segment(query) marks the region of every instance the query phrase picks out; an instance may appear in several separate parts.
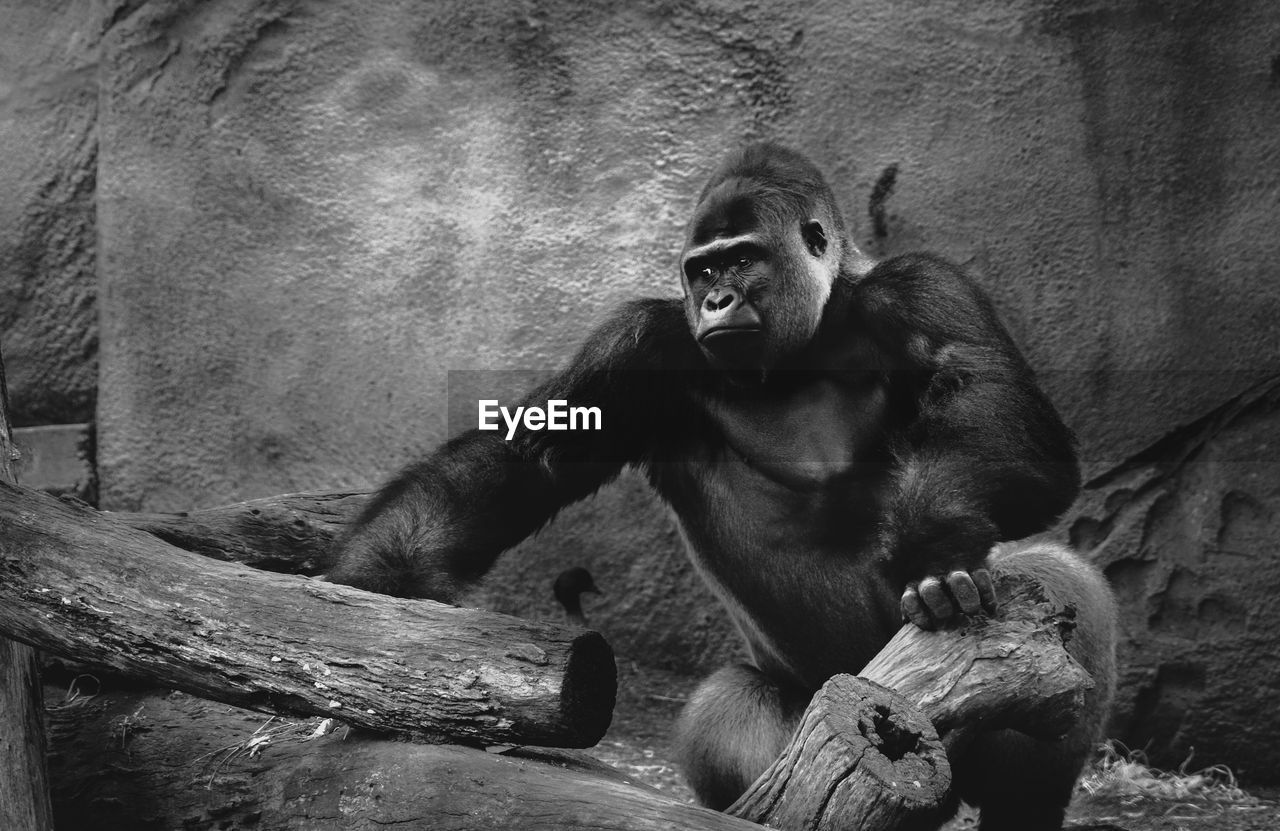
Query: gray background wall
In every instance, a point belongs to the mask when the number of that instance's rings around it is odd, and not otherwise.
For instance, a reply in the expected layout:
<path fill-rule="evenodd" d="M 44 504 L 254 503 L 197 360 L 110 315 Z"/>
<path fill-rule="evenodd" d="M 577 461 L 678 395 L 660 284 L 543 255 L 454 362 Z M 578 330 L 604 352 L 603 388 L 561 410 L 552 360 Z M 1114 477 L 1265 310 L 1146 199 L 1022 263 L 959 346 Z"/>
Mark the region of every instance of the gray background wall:
<path fill-rule="evenodd" d="M 678 294 L 674 265 L 681 229 L 704 175 L 725 149 L 754 138 L 782 139 L 810 154 L 829 175 L 859 241 L 877 255 L 926 247 L 965 264 L 988 290 L 1080 440 L 1090 487 L 1060 531 L 1108 568 L 1125 604 L 1124 681 L 1112 733 L 1175 765 L 1194 744 L 1197 762 L 1226 762 L 1253 777 L 1280 776 L 1280 632 L 1276 422 L 1280 299 L 1280 13 L 1269 0 L 1183 2 L 1007 0 L 915 2 L 407 2 L 0 0 L 0 325 L 18 424 L 96 421 L 103 508 L 179 510 L 288 491 L 369 486 L 464 425 L 449 417 L 450 370 L 551 370 L 611 305 L 636 296 Z M 734 635 L 683 559 L 673 525 L 637 480 L 628 476 L 507 557 L 474 600 L 509 612 L 553 616 L 550 579 L 567 564 L 587 564 L 607 593 L 588 613 L 619 651 L 644 662 L 701 672 L 735 653 Z M 899 168 L 884 237 L 875 234 L 866 212 L 873 184 L 891 164 Z"/>

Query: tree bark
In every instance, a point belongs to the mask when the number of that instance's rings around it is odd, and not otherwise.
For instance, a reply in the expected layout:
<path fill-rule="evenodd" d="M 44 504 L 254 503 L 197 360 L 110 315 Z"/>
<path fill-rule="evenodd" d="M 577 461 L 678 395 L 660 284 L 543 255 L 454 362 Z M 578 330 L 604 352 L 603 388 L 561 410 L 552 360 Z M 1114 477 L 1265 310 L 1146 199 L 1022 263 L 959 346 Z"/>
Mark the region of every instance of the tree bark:
<path fill-rule="evenodd" d="M 332 542 L 345 526 L 353 522 L 370 497 L 368 492 L 314 492 L 282 495 L 183 513 L 111 513 L 112 518 L 131 527 L 148 532 L 177 547 L 219 560 L 239 562 L 256 568 L 283 573 L 320 574 L 326 567 L 325 559 Z"/>
<path fill-rule="evenodd" d="M 45 761 L 45 741 L 41 718 L 43 709 L 36 653 L 30 646 L 0 637 L 0 828 L 45 830 L 53 828 Z M 7 484 L 17 483 L 13 465 L 15 458 L 8 413 L 8 398 L 3 359 L 0 354 L 0 482 Z"/>
<path fill-rule="evenodd" d="M 183 552 L 94 511 L 12 486 L 0 485 L 0 632 L 65 657 L 249 709 L 275 713 L 331 716 L 373 731 L 429 735 L 467 743 L 591 746 L 605 733 L 611 717 L 617 682 L 612 652 L 598 633 L 431 602 L 395 599 L 321 581 L 264 572 Z"/>
<path fill-rule="evenodd" d="M 758 831 L 758 826 L 679 801 L 629 779 L 625 774 L 579 753 L 517 748 L 500 755 L 463 747 L 388 741 L 342 728 L 326 736 L 306 740 L 317 720 L 287 726 L 259 716 L 176 693 L 111 692 L 88 701 L 53 709 L 49 715 L 57 817 L 61 827 L 93 831 L 145 828 L 223 829 L 373 829 L 391 825 L 435 831 L 488 831 L 494 829 L 625 831 Z M 271 736 L 254 756 L 247 750 L 248 742 Z"/>

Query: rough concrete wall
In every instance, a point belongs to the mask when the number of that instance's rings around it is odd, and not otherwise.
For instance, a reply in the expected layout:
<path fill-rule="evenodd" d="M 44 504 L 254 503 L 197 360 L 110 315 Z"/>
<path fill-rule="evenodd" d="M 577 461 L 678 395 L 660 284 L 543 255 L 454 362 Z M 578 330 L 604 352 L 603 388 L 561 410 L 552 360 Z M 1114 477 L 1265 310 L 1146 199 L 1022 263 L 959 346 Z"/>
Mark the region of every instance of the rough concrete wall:
<path fill-rule="evenodd" d="M 6 358 L 15 426 L 83 422 L 93 417 L 97 384 L 97 325 L 95 255 L 95 203 L 97 86 L 96 57 L 102 26 L 94 0 L 67 0 L 47 3 L 0 2 L 4 33 L 0 38 L 0 174 L 0 302 L 0 352 Z"/>
<path fill-rule="evenodd" d="M 290 490 L 373 484 L 406 459 L 463 426 L 467 392 L 511 389 L 516 381 L 497 370 L 554 368 L 612 304 L 640 295 L 675 295 L 674 251 L 701 178 L 725 148 L 750 138 L 780 138 L 811 154 L 829 174 L 860 241 L 878 254 L 928 247 L 964 263 L 988 289 L 1081 441 L 1091 488 L 1064 530 L 1107 566 L 1125 601 L 1125 682 L 1114 732 L 1176 764 L 1192 743 L 1201 762 L 1225 761 L 1257 776 L 1280 776 L 1280 714 L 1268 703 L 1279 686 L 1273 545 L 1280 471 L 1267 440 L 1280 343 L 1276 163 L 1280 155 L 1280 24 L 1268 0 L 1196 3 L 935 0 L 927 3 L 535 2 L 152 2 L 103 6 L 96 203 L 102 324 L 100 456 L 104 506 L 172 510 Z M 504 559 L 477 599 L 508 611 L 553 616 L 550 582 L 560 567 L 585 563 L 607 593 L 587 613 L 623 653 L 680 667 L 706 667 L 733 653 L 734 635 L 683 559 L 672 525 L 638 481 L 628 476 Z M 875 184 L 897 166 L 880 228 L 866 216 Z"/>

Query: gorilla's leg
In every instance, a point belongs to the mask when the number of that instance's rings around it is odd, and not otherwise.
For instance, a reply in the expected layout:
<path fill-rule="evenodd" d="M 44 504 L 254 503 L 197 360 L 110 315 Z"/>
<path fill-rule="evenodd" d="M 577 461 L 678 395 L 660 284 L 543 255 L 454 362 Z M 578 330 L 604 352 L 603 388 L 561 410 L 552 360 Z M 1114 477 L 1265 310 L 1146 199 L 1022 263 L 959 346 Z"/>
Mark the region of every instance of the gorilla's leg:
<path fill-rule="evenodd" d="M 677 755 L 690 785 L 701 803 L 718 811 L 731 805 L 779 755 L 789 741 L 813 693 L 796 688 L 783 689 L 754 667 L 738 663 L 720 669 L 700 684 L 685 707 L 677 724 Z"/>
<path fill-rule="evenodd" d="M 1115 686 L 1116 605 L 1110 589 L 1098 571 L 1064 547 L 1042 544 L 1003 548 L 992 555 L 991 566 L 999 573 L 1027 574 L 1043 585 L 1052 603 L 1075 606 L 1077 625 L 1068 644 L 1068 651 L 1092 676 L 1095 686 L 1087 693 L 1080 721 L 1064 738 L 1054 741 L 1040 741 L 1014 731 L 994 731 L 978 737 L 953 764 L 956 789 L 965 800 L 980 806 L 982 831 L 1013 829 L 1024 831 L 1057 831 L 1062 825 L 1064 811 L 1072 795 L 1076 779 L 1101 739 Z"/>

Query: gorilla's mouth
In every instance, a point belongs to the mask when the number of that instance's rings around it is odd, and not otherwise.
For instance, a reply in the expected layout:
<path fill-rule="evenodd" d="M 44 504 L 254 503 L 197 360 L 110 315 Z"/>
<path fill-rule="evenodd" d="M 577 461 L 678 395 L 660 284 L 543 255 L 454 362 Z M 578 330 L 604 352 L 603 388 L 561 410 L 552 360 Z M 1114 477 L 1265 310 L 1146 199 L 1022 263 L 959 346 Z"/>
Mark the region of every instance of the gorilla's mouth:
<path fill-rule="evenodd" d="M 758 327 L 723 327 L 705 332 L 698 340 L 704 350 L 713 361 L 726 366 L 746 368 L 759 366 L 765 342 L 762 329 Z"/>

